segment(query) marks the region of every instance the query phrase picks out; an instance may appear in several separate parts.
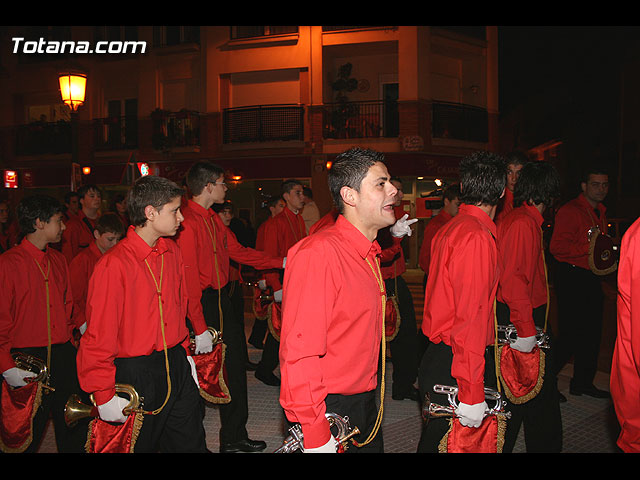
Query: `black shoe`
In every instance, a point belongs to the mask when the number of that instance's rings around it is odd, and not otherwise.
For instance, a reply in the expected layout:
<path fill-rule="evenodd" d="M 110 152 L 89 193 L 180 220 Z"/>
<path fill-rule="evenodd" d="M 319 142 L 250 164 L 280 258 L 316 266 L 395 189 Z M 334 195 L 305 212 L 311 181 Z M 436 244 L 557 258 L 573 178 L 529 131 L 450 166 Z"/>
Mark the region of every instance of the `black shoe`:
<path fill-rule="evenodd" d="M 563 394 L 558 391 L 558 399 L 559 403 L 565 403 L 567 402 L 567 398 Z"/>
<path fill-rule="evenodd" d="M 570 386 L 570 394 L 578 396 L 583 395 L 583 394 L 589 396 L 596 398 L 610 398 L 610 393 L 607 391 L 599 389 L 593 385 L 585 387 L 576 387 Z"/>
<path fill-rule="evenodd" d="M 257 368 L 258 364 L 252 362 L 248 360 L 246 362 L 246 370 L 249 371 L 255 371 Z"/>
<path fill-rule="evenodd" d="M 418 390 L 414 387 L 411 388 L 411 389 L 403 393 L 392 393 L 392 399 L 395 400 L 402 400 L 407 399 L 415 401 L 419 401 L 419 394 Z"/>
<path fill-rule="evenodd" d="M 264 345 L 263 341 L 250 337 L 248 340 L 248 343 L 252 345 L 254 348 L 259 349 L 264 349 Z"/>
<path fill-rule="evenodd" d="M 255 375 L 256 378 L 267 385 L 274 386 L 280 386 L 281 382 L 281 381 L 277 376 L 270 372 L 271 373 L 265 374 L 263 373 L 258 370 L 256 370 Z"/>
<path fill-rule="evenodd" d="M 264 450 L 266 447 L 266 443 L 263 441 L 247 439 L 236 442 L 224 444 L 220 445 L 220 453 L 231 453 L 246 452 L 244 453 L 258 452 Z"/>

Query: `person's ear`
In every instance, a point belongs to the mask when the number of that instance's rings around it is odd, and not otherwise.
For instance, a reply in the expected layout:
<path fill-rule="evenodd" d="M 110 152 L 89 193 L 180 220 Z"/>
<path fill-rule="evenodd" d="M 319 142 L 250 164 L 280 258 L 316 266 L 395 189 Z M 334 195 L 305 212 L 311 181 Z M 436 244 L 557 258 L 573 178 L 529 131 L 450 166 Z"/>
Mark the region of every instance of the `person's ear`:
<path fill-rule="evenodd" d="M 340 194 L 343 201 L 346 205 L 353 207 L 355 206 L 357 199 L 357 192 L 352 188 L 347 186 L 343 186 L 340 190 Z"/>

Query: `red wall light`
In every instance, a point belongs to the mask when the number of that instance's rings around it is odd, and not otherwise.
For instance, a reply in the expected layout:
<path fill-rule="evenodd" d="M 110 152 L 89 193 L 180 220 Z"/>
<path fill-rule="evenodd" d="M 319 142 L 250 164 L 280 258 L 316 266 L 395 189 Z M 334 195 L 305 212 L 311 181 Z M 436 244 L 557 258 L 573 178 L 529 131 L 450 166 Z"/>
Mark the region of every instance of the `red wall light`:
<path fill-rule="evenodd" d="M 16 171 L 12 170 L 4 170 L 4 187 L 7 188 L 18 188 L 18 176 Z"/>

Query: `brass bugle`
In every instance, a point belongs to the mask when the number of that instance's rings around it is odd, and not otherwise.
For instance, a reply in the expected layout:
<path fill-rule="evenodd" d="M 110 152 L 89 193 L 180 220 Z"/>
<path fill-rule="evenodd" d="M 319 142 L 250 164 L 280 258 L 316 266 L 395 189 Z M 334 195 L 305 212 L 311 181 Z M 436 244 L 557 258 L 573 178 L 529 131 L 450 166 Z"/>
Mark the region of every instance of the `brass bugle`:
<path fill-rule="evenodd" d="M 508 325 L 498 325 L 497 329 L 499 334 L 503 334 L 505 336 L 499 338 L 498 342 L 502 344 L 510 344 L 515 342 L 518 337 L 516 327 L 512 324 Z M 536 326 L 536 342 L 539 348 L 545 349 L 549 348 L 549 335 L 542 329 Z"/>
<path fill-rule="evenodd" d="M 211 334 L 213 338 L 212 341 L 213 345 L 215 345 L 223 342 L 222 336 L 218 330 L 217 330 L 213 327 L 208 327 L 207 329 Z M 190 341 L 191 345 L 195 348 L 195 335 L 191 335 L 190 337 Z"/>
<path fill-rule="evenodd" d="M 43 388 L 47 391 L 55 392 L 55 388 L 48 385 L 50 375 L 45 361 L 37 357 L 21 352 L 13 352 L 11 355 L 17 367 L 35 374 L 35 377 L 25 378 L 25 382 L 41 382 Z"/>
<path fill-rule="evenodd" d="M 93 394 L 89 395 L 92 405 L 88 405 L 82 402 L 78 394 L 72 394 L 65 405 L 64 412 L 64 416 L 65 422 L 68 427 L 72 427 L 80 420 L 84 418 L 98 416 L 98 409 Z M 133 386 L 128 384 L 115 384 L 115 392 L 127 394 L 130 398 L 129 403 L 123 410 L 123 414 L 127 416 L 139 410 L 143 402 L 143 398 L 139 396 L 137 392 Z"/>
<path fill-rule="evenodd" d="M 344 417 L 334 413 L 328 412 L 324 414 L 332 428 L 334 425 L 337 429 L 337 435 L 334 435 L 336 441 L 346 449 L 348 440 L 361 432 L 357 427 L 351 428 L 348 417 Z M 292 453 L 303 450 L 303 436 L 300 424 L 296 424 L 289 429 L 290 435 L 284 440 L 283 445 L 273 453 Z"/>
<path fill-rule="evenodd" d="M 425 424 L 430 418 L 449 417 L 457 417 L 455 411 L 458 406 L 457 397 L 458 387 L 437 384 L 433 386 L 434 393 L 447 394 L 449 405 L 440 405 L 431 402 L 429 393 L 427 392 L 423 401 L 422 412 L 422 417 Z M 504 401 L 499 392 L 485 386 L 484 391 L 486 400 L 495 402 L 494 406 L 489 408 L 485 412 L 486 416 L 491 415 L 502 416 L 506 418 L 511 418 L 511 412 L 504 411 Z"/>

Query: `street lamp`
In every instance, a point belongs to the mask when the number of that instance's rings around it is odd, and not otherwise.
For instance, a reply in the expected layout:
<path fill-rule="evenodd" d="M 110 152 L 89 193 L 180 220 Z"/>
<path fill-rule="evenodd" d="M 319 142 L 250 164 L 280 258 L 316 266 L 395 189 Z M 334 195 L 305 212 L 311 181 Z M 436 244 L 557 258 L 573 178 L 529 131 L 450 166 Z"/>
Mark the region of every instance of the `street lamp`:
<path fill-rule="evenodd" d="M 78 70 L 61 71 L 58 75 L 60 92 L 63 102 L 68 105 L 70 109 L 71 125 L 71 143 L 72 153 L 71 184 L 72 191 L 77 188 L 76 182 L 82 180 L 76 179 L 75 170 L 79 165 L 79 135 L 78 108 L 84 104 L 86 91 L 87 77 L 85 73 Z"/>

